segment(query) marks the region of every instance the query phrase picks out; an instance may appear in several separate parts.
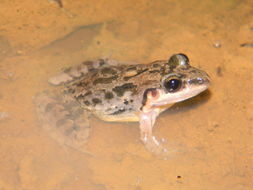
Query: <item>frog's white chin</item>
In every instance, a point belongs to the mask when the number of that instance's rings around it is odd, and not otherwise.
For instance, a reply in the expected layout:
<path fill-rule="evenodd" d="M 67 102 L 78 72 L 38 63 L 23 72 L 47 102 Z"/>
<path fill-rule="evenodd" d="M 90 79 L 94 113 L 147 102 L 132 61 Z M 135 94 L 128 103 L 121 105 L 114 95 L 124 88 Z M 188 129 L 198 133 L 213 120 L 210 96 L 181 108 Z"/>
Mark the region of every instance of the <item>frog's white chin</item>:
<path fill-rule="evenodd" d="M 179 92 L 171 93 L 165 93 L 164 91 L 160 90 L 159 91 L 160 97 L 151 103 L 152 106 L 160 106 L 168 104 L 170 104 L 183 101 L 190 98 L 195 96 L 206 90 L 209 87 L 207 86 L 197 86 L 199 87 L 189 88 Z"/>

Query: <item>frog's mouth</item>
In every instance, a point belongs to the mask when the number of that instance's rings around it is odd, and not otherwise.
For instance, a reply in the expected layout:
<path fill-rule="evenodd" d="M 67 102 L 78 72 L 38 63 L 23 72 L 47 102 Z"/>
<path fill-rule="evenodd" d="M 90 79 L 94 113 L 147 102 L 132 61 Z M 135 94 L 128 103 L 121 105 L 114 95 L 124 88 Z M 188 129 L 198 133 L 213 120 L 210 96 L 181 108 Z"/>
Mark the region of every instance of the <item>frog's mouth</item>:
<path fill-rule="evenodd" d="M 151 101 L 150 104 L 152 106 L 162 106 L 168 104 L 170 104 L 183 101 L 190 98 L 195 96 L 206 90 L 208 87 L 208 85 L 200 85 L 202 86 L 189 87 L 181 91 L 174 93 L 166 93 L 164 90 L 158 89 L 157 90 L 158 93 L 156 99 L 153 99 L 152 103 Z"/>

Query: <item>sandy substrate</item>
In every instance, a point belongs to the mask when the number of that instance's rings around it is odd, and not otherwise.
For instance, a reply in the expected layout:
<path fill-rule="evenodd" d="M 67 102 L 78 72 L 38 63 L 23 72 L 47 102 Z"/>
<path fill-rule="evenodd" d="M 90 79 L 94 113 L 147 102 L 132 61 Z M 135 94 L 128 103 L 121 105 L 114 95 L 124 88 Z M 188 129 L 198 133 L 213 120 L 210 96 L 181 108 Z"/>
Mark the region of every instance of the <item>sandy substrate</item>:
<path fill-rule="evenodd" d="M 253 190 L 253 72 L 253 1 L 222 0 L 192 1 L 183 0 L 179 1 L 165 0 L 152 1 L 146 0 L 110 1 L 96 0 L 62 0 L 62 7 L 58 1 L 9 0 L 0 2 L 0 190 L 77 190 L 81 189 L 100 190 L 204 190 Z M 208 91 L 199 96 L 176 105 L 159 117 L 154 133 L 157 137 L 166 139 L 166 146 L 171 153 L 166 159 L 156 157 L 146 150 L 139 139 L 138 123 L 107 123 L 92 117 L 92 132 L 89 141 L 84 147 L 90 154 L 61 145 L 54 141 L 47 132 L 41 129 L 36 116 L 33 98 L 37 93 L 50 88 L 47 83 L 48 78 L 65 67 L 77 64 L 85 60 L 100 58 L 107 58 L 144 63 L 160 59 L 167 59 L 170 55 L 179 52 L 187 54 L 191 60 L 191 64 L 208 72 L 212 79 L 212 84 Z"/>

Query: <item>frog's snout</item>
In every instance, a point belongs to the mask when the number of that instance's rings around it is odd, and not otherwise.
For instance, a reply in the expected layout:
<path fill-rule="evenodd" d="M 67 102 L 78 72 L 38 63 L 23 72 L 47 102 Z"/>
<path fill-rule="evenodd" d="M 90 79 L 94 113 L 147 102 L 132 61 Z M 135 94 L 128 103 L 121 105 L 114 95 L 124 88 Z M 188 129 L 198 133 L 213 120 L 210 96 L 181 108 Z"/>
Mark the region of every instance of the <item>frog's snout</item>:
<path fill-rule="evenodd" d="M 211 79 L 209 75 L 205 72 L 204 73 L 204 77 L 202 79 L 202 84 L 207 84 L 205 85 L 209 86 L 211 82 Z"/>
<path fill-rule="evenodd" d="M 210 81 L 210 76 L 206 73 L 204 71 L 203 76 L 197 78 L 196 80 L 199 85 L 200 85 L 204 84 L 209 85 L 211 80 Z"/>
<path fill-rule="evenodd" d="M 200 85 L 203 86 L 201 85 L 209 86 L 210 82 L 210 77 L 206 72 L 203 72 L 199 73 L 199 75 L 192 78 L 188 79 L 188 84 L 191 85 L 198 85 L 196 86 Z"/>

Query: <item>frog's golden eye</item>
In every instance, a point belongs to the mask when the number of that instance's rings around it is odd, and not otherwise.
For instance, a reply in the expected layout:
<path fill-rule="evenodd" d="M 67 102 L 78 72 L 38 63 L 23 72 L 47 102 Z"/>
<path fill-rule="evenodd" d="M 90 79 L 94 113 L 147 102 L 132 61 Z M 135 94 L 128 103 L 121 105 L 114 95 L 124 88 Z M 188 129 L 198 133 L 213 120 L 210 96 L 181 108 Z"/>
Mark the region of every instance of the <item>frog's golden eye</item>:
<path fill-rule="evenodd" d="M 167 91 L 171 93 L 178 91 L 181 87 L 182 85 L 182 81 L 179 79 L 175 78 L 171 78 L 166 80 L 165 80 L 163 84 Z"/>

